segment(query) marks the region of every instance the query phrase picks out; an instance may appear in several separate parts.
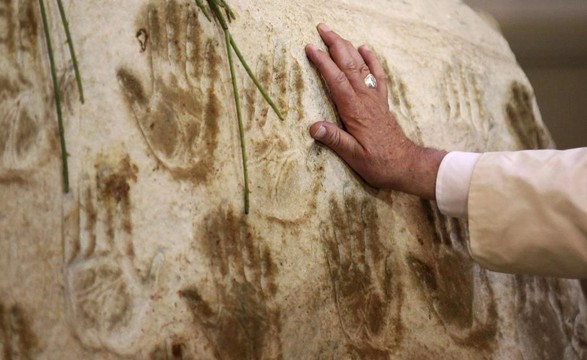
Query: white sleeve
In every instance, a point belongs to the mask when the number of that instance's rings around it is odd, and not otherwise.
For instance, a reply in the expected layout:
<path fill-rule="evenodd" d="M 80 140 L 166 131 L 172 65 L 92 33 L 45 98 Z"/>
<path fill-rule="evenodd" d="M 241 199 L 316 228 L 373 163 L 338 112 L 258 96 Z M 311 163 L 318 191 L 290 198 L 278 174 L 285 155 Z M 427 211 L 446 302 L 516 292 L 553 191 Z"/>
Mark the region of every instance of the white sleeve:
<path fill-rule="evenodd" d="M 445 215 L 452 217 L 466 217 L 468 213 L 468 199 L 470 184 L 474 168 L 481 154 L 477 153 L 463 152 L 454 151 L 447 154 L 441 162 L 437 176 L 436 183 L 436 201 L 441 212 Z"/>

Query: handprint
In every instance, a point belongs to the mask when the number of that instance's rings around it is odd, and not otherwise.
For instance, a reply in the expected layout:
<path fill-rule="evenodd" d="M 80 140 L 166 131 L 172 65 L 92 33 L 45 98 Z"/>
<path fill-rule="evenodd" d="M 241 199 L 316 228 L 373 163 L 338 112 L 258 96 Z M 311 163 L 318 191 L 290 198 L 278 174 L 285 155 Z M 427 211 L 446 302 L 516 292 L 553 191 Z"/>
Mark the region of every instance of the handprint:
<path fill-rule="evenodd" d="M 466 146 L 473 149 L 487 143 L 493 121 L 492 115 L 487 108 L 484 102 L 481 81 L 482 80 L 478 72 L 472 70 L 458 61 L 455 61 L 450 64 L 445 65 L 439 87 L 439 91 L 441 96 L 441 100 L 445 107 L 444 121 L 451 127 L 467 134 L 469 140 Z"/>
<path fill-rule="evenodd" d="M 551 142 L 548 135 L 542 126 L 537 122 L 532 105 L 532 98 L 531 91 L 525 86 L 517 81 L 511 84 L 509 92 L 509 99 L 505 106 L 505 118 L 517 142 L 519 149 L 523 150 L 530 149 L 543 149 L 551 146 Z"/>
<path fill-rule="evenodd" d="M 402 129 L 408 138 L 421 145 L 422 139 L 422 134 L 412 111 L 413 110 L 413 106 L 409 98 L 407 87 L 403 80 L 398 75 L 398 71 L 392 70 L 387 61 L 384 58 L 383 63 L 384 70 L 387 76 L 388 87 L 389 91 L 389 100 L 391 109 L 394 113 L 397 120 Z"/>
<path fill-rule="evenodd" d="M 36 0 L 12 1 L 4 0 L 0 2 L 0 69 L 5 69 L 0 75 L 0 181 L 9 181 L 20 179 L 46 159 L 49 146 L 49 135 L 50 104 L 44 77 L 45 71 L 39 54 L 39 26 Z"/>
<path fill-rule="evenodd" d="M 123 95 L 150 150 L 160 163 L 176 177 L 199 182 L 207 180 L 212 170 L 221 117 L 224 110 L 221 101 L 224 89 L 223 82 L 219 67 L 222 63 L 220 56 L 220 43 L 211 35 L 207 35 L 204 23 L 213 28 L 213 24 L 208 22 L 193 6 L 174 0 L 165 2 L 153 1 L 148 7 L 146 16 L 149 24 L 139 30 L 142 39 L 141 46 L 150 57 L 151 71 L 151 80 L 147 83 L 135 75 L 132 70 L 125 67 L 118 68 L 117 75 Z"/>
<path fill-rule="evenodd" d="M 77 336 L 84 345 L 96 348 L 105 348 L 118 354 L 131 354 L 136 351 L 146 320 L 146 314 L 150 307 L 150 297 L 154 290 L 155 280 L 163 255 L 159 253 L 152 260 L 148 274 L 144 277 L 140 276 L 134 260 L 134 247 L 132 239 L 132 227 L 130 193 L 130 186 L 136 179 L 137 169 L 127 157 L 116 163 L 107 161 L 98 163 L 96 167 L 95 184 L 82 184 L 80 188 L 82 192 L 80 223 L 81 235 L 71 244 L 67 244 L 72 256 L 66 260 L 65 275 L 65 288 L 67 309 L 71 324 Z"/>
<path fill-rule="evenodd" d="M 0 302 L 0 355 L 4 360 L 20 359 L 27 360 L 35 358 L 36 353 L 38 349 L 38 339 L 31 330 L 30 322 L 25 313 L 20 305 L 16 304 L 9 306 L 5 306 L 5 304 Z"/>
<path fill-rule="evenodd" d="M 291 223 L 309 218 L 308 209 L 316 208 L 316 193 L 319 189 L 321 168 L 316 146 L 308 147 L 300 133 L 305 132 L 306 128 L 301 128 L 298 134 L 291 128 L 299 125 L 304 113 L 303 101 L 304 91 L 304 74 L 299 61 L 282 45 L 277 44 L 269 55 L 263 54 L 257 59 L 256 71 L 260 81 L 276 99 L 281 113 L 285 120 L 281 122 L 270 108 L 261 94 L 250 79 L 245 78 L 243 95 L 246 106 L 245 116 L 250 153 L 249 159 L 251 178 L 251 185 L 254 194 L 253 201 L 264 204 L 256 209 L 271 218 Z M 293 202 L 305 205 L 294 209 L 290 206 Z"/>
<path fill-rule="evenodd" d="M 568 339 L 569 344 L 566 351 L 576 354 L 579 359 L 583 359 L 587 358 L 587 302 L 579 280 L 563 279 L 559 279 L 552 278 L 547 280 L 548 288 L 548 296 L 562 323 L 566 339 Z"/>
<path fill-rule="evenodd" d="M 572 359 L 583 359 L 587 352 L 587 334 L 585 334 L 585 321 L 587 317 L 586 308 L 582 313 L 576 301 L 563 303 L 561 297 L 565 295 L 565 291 L 557 284 L 563 279 L 549 279 L 537 277 L 532 277 L 517 275 L 515 279 L 517 322 L 516 320 L 517 339 L 524 358 L 529 360 Z M 563 320 L 565 317 L 571 322 L 566 324 Z M 574 307 L 575 311 L 571 311 Z"/>
<path fill-rule="evenodd" d="M 215 356 L 220 359 L 282 359 L 280 332 L 280 311 L 276 304 L 275 266 L 268 248 L 264 247 L 252 228 L 247 224 L 245 217 L 237 216 L 231 211 L 219 211 L 212 214 L 206 219 L 204 233 L 208 257 L 212 266 L 212 274 L 217 299 L 213 302 L 202 298 L 201 291 L 194 287 L 189 287 L 180 291 L 180 295 L 186 302 L 193 314 L 197 325 L 202 327 L 215 349 Z"/>
<path fill-rule="evenodd" d="M 473 262 L 468 252 L 466 242 L 468 237 L 466 225 L 461 221 L 443 216 L 436 206 L 427 201 L 422 201 L 422 209 L 426 217 L 423 229 L 433 229 L 433 233 L 423 234 L 419 236 L 422 246 L 426 253 L 424 257 L 413 254 L 407 257 L 408 264 L 433 312 L 452 338 L 461 345 L 483 349 L 489 347 L 495 339 L 497 328 L 497 311 L 495 299 L 486 272 Z"/>
<path fill-rule="evenodd" d="M 400 309 L 402 296 L 399 284 L 395 278 L 395 266 L 391 252 L 382 242 L 377 227 L 378 215 L 372 199 L 357 194 L 358 190 L 346 188 L 344 192 L 344 203 L 340 204 L 333 198 L 330 204 L 331 221 L 322 225 L 321 233 L 331 277 L 338 314 L 343 331 L 353 352 L 362 359 L 388 359 L 393 347 L 399 343 L 401 335 Z"/>

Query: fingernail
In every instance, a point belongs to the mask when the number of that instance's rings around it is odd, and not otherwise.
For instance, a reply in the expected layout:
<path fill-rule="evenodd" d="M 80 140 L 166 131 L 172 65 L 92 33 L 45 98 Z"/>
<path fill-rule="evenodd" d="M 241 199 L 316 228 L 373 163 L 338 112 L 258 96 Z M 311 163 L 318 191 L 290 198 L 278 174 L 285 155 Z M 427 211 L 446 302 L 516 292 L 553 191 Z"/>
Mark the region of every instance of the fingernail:
<path fill-rule="evenodd" d="M 331 30 L 327 25 L 322 23 L 323 24 L 319 24 L 321 25 L 319 26 L 321 30 L 326 32 L 330 32 Z"/>
<path fill-rule="evenodd" d="M 314 134 L 314 138 L 319 139 L 323 137 L 326 133 L 326 128 L 324 126 L 320 126 L 316 132 Z"/>

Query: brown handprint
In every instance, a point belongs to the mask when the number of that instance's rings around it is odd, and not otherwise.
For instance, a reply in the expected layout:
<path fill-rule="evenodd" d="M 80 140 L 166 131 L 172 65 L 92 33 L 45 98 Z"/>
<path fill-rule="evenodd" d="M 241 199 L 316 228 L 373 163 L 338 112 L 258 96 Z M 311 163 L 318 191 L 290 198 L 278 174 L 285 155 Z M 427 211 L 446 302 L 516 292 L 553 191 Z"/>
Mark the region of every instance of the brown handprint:
<path fill-rule="evenodd" d="M 456 60 L 446 64 L 444 66 L 438 87 L 439 92 L 444 109 L 443 119 L 449 127 L 456 130 L 456 133 L 463 133 L 467 135 L 466 139 L 467 143 L 463 145 L 471 149 L 479 148 L 484 150 L 489 138 L 494 121 L 491 113 L 485 104 L 483 89 L 483 79 L 480 72 L 472 69 L 457 59 Z"/>
<path fill-rule="evenodd" d="M 543 127 L 537 122 L 532 105 L 532 92 L 525 86 L 518 82 L 512 82 L 509 92 L 509 99 L 505 106 L 505 118 L 517 142 L 519 149 L 523 150 L 528 149 L 542 149 L 550 147 L 551 143 L 549 136 Z"/>
<path fill-rule="evenodd" d="M 379 234 L 377 225 L 378 217 L 374 202 L 370 198 L 357 194 L 361 190 L 344 188 L 344 203 L 340 204 L 333 198 L 330 203 L 331 222 L 322 225 L 321 233 L 334 291 L 334 296 L 341 325 L 351 351 L 361 359 L 387 359 L 391 354 L 391 349 L 399 343 L 402 329 L 400 314 L 402 299 L 401 287 L 394 277 L 395 269 L 391 251 L 385 247 Z"/>
<path fill-rule="evenodd" d="M 224 85 L 218 68 L 223 63 L 220 56 L 221 46 L 215 36 L 206 34 L 206 28 L 214 28 L 195 7 L 175 0 L 164 2 L 154 1 L 149 4 L 145 17 L 148 24 L 137 33 L 142 34 L 141 48 L 146 47 L 145 53 L 150 56 L 151 72 L 151 79 L 148 83 L 141 80 L 129 69 L 124 67 L 118 68 L 117 75 L 124 98 L 132 112 L 139 128 L 151 151 L 160 163 L 176 177 L 199 182 L 206 181 L 212 172 L 212 168 L 223 107 L 222 102 Z"/>
<path fill-rule="evenodd" d="M 576 301 L 572 303 L 562 304 L 560 297 L 564 295 L 564 291 L 558 286 L 557 282 L 562 280 L 517 275 L 514 280 L 516 293 L 516 309 L 517 317 L 516 321 L 517 339 L 524 359 L 532 360 L 569 359 L 583 359 L 587 352 L 587 334 L 579 332 L 585 331 L 585 321 L 587 314 L 578 311 L 571 314 L 563 314 L 567 311 L 577 307 Z M 568 316 L 571 323 L 567 324 L 563 321 L 564 315 Z M 565 332 L 567 326 L 569 331 Z"/>
<path fill-rule="evenodd" d="M 39 52 L 39 25 L 36 0 L 13 1 L 3 0 L 0 3 L 0 69 L 5 69 L 0 75 L 0 182 L 20 180 L 37 165 L 46 159 L 49 146 L 49 135 L 50 104 L 44 77 L 45 73 Z"/>
<path fill-rule="evenodd" d="M 100 349 L 104 348 L 119 354 L 131 354 L 136 351 L 146 320 L 146 314 L 150 307 L 150 298 L 154 290 L 156 274 L 163 258 L 159 252 L 152 260 L 148 274 L 144 277 L 140 276 L 134 260 L 134 246 L 132 240 L 132 227 L 130 193 L 130 186 L 136 179 L 136 168 L 127 156 L 117 163 L 106 161 L 96 164 L 95 186 L 82 184 L 81 214 L 80 223 L 81 235 L 73 240 L 73 244 L 66 244 L 71 252 L 71 259 L 66 259 L 65 282 L 66 304 L 71 323 L 76 335 L 84 345 Z"/>
<path fill-rule="evenodd" d="M 27 360 L 36 358 L 36 353 L 38 349 L 38 339 L 31 330 L 30 321 L 20 305 L 16 304 L 6 307 L 4 303 L 0 302 L 0 357 L 5 360 Z"/>
<path fill-rule="evenodd" d="M 393 111 L 399 124 L 408 138 L 421 145 L 422 139 L 422 135 L 413 112 L 413 106 L 409 98 L 407 85 L 405 83 L 398 74 L 400 72 L 391 68 L 385 58 L 382 63 L 387 77 L 390 104 L 392 112 Z"/>
<path fill-rule="evenodd" d="M 316 208 L 316 194 L 319 189 L 322 170 L 321 159 L 317 154 L 317 148 L 304 144 L 305 138 L 291 129 L 301 122 L 304 112 L 303 102 L 304 90 L 304 74 L 299 61 L 283 44 L 277 44 L 270 54 L 261 54 L 257 60 L 256 72 L 259 76 L 259 81 L 266 86 L 270 94 L 275 94 L 278 107 L 285 121 L 280 121 L 270 108 L 261 94 L 249 78 L 244 79 L 243 93 L 246 106 L 245 115 L 250 153 L 249 161 L 251 172 L 251 183 L 254 194 L 253 200 L 265 205 L 254 208 L 271 218 L 290 223 L 303 221 L 309 217 L 308 211 Z M 304 205 L 293 208 L 290 206 L 293 202 Z"/>
<path fill-rule="evenodd" d="M 466 242 L 468 237 L 466 225 L 461 221 L 443 216 L 436 206 L 427 201 L 422 200 L 421 204 L 424 215 L 422 230 L 429 233 L 417 235 L 425 253 L 424 257 L 410 254 L 407 259 L 408 264 L 433 312 L 451 337 L 461 345 L 483 349 L 489 348 L 495 340 L 497 329 L 497 311 L 495 299 L 486 272 L 473 262 L 468 252 Z M 415 216 L 412 221 L 417 221 Z"/>
<path fill-rule="evenodd" d="M 202 327 L 215 349 L 215 356 L 219 359 L 251 360 L 256 359 L 282 359 L 280 332 L 280 313 L 275 301 L 276 288 L 275 279 L 275 267 L 268 248 L 261 246 L 262 242 L 247 223 L 245 217 L 235 215 L 233 211 L 219 211 L 210 215 L 205 222 L 206 227 L 205 231 L 207 254 L 212 266 L 212 273 L 216 294 L 216 300 L 211 302 L 203 298 L 197 288 L 193 287 L 186 288 L 180 291 L 180 296 L 184 299 L 191 310 L 198 326 Z"/>

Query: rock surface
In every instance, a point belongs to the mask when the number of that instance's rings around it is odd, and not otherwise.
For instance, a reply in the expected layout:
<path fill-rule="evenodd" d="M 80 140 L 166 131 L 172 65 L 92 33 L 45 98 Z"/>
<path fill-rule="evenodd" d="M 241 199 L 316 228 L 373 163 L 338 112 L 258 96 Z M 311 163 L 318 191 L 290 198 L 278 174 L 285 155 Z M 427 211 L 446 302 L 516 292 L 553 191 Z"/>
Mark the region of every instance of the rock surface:
<path fill-rule="evenodd" d="M 490 359 L 587 359 L 587 305 L 578 281 L 497 274 L 481 269 L 468 256 L 466 223 L 442 216 L 434 203 L 397 193 L 368 188 L 335 155 L 314 143 L 306 129 L 316 119 L 337 119 L 320 76 L 304 56 L 305 43 L 321 44 L 313 26 L 324 21 L 355 44 L 368 43 L 386 63 L 390 87 L 389 102 L 405 132 L 416 142 L 449 150 L 490 151 L 554 146 L 539 116 L 532 89 L 503 38 L 460 1 L 308 1 L 230 0 L 237 19 L 229 26 L 244 55 L 285 116 L 281 122 L 266 104 L 239 63 L 236 67 L 244 116 L 251 189 L 251 213 L 244 216 L 240 145 L 224 40 L 220 26 L 206 19 L 192 1 L 65 1 L 86 92 L 86 103 L 81 105 L 55 2 L 47 2 L 62 89 L 72 191 L 62 194 L 61 161 L 47 56 L 37 1 L 0 0 L 0 359 L 209 359 Z"/>

